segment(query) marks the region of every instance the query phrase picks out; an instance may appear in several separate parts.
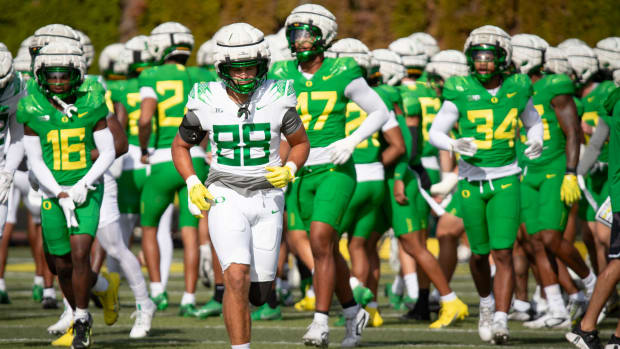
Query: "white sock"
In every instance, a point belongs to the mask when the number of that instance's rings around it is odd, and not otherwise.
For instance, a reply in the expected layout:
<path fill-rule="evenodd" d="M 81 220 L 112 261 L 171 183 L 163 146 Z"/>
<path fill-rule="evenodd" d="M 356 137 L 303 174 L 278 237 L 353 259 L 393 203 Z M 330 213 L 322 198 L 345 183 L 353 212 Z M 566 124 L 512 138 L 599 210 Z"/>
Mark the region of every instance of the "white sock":
<path fill-rule="evenodd" d="M 184 292 L 183 295 L 181 302 L 181 305 L 191 304 L 195 304 L 195 294 L 191 293 Z"/>
<path fill-rule="evenodd" d="M 314 298 L 316 297 L 313 286 L 311 286 L 306 292 L 306 297 L 310 298 Z"/>
<path fill-rule="evenodd" d="M 156 307 L 155 303 L 152 301 L 147 297 L 145 300 L 140 301 L 136 301 L 136 307 L 137 309 L 146 310 L 150 310 Z"/>
<path fill-rule="evenodd" d="M 6 291 L 6 286 L 4 278 L 0 278 L 0 291 Z"/>
<path fill-rule="evenodd" d="M 280 277 L 276 277 L 275 282 L 275 286 L 276 290 L 278 290 L 282 289 L 282 279 Z"/>
<path fill-rule="evenodd" d="M 55 291 L 53 287 L 49 288 L 44 288 L 43 291 L 43 297 L 46 298 L 56 298 L 56 296 Z"/>
<path fill-rule="evenodd" d="M 404 283 L 403 279 L 400 275 L 396 275 L 394 279 L 394 281 L 392 285 L 392 293 L 396 294 L 397 295 L 402 295 L 404 290 Z"/>
<path fill-rule="evenodd" d="M 163 284 L 160 282 L 151 282 L 150 285 L 151 296 L 154 297 L 158 296 L 159 295 L 165 291 Z"/>
<path fill-rule="evenodd" d="M 496 268 L 497 269 L 495 264 L 491 264 L 493 265 L 490 265 L 491 277 L 494 277 L 496 272 Z"/>
<path fill-rule="evenodd" d="M 313 321 L 325 326 L 328 326 L 328 319 L 329 319 L 328 315 L 321 313 L 315 312 Z"/>
<path fill-rule="evenodd" d="M 86 309 L 76 308 L 75 312 L 74 313 L 74 319 L 75 321 L 80 320 L 88 320 L 88 309 Z"/>
<path fill-rule="evenodd" d="M 579 291 L 573 294 L 569 295 L 569 299 L 576 301 L 580 301 L 581 302 L 586 300 L 586 298 L 582 291 Z"/>
<path fill-rule="evenodd" d="M 63 302 L 65 309 L 66 310 L 70 311 L 72 314 L 73 312 L 72 308 L 70 304 L 66 298 L 67 297 L 63 297 Z"/>
<path fill-rule="evenodd" d="M 494 297 L 493 294 L 488 295 L 490 296 L 484 297 L 480 297 L 480 306 L 490 307 L 494 307 L 495 305 Z"/>
<path fill-rule="evenodd" d="M 246 344 L 235 345 L 231 345 L 231 348 L 234 349 L 250 349 L 250 343 L 244 343 Z"/>
<path fill-rule="evenodd" d="M 368 303 L 367 307 L 370 308 L 377 309 L 378 307 L 378 303 L 376 301 L 372 301 Z"/>
<path fill-rule="evenodd" d="M 439 292 L 435 287 L 431 292 L 429 296 L 429 299 L 432 300 L 439 300 L 441 296 Z"/>
<path fill-rule="evenodd" d="M 587 277 L 582 279 L 584 283 L 586 289 L 589 295 L 590 294 L 591 294 L 594 288 L 597 279 L 595 274 L 590 270 L 590 272 Z"/>
<path fill-rule="evenodd" d="M 457 298 L 455 292 L 452 292 L 444 296 L 441 296 L 440 298 L 441 302 L 443 303 L 455 300 Z"/>
<path fill-rule="evenodd" d="M 413 299 L 418 299 L 419 295 L 419 288 L 417 276 L 417 273 L 411 273 L 404 276 L 404 280 L 406 287 L 408 296 Z"/>
<path fill-rule="evenodd" d="M 499 311 L 497 311 L 494 313 L 493 322 L 497 322 L 499 321 L 503 322 L 507 322 L 507 317 L 508 317 L 507 313 Z"/>
<path fill-rule="evenodd" d="M 343 315 L 348 319 L 354 318 L 358 312 L 360 308 L 360 306 L 361 305 L 357 304 L 356 305 L 348 307 L 343 309 Z"/>
<path fill-rule="evenodd" d="M 44 280 L 42 276 L 36 276 L 35 274 L 33 282 L 35 284 L 33 285 L 42 286 L 44 285 Z"/>
<path fill-rule="evenodd" d="M 168 207 L 161 216 L 157 231 L 157 239 L 160 255 L 160 268 L 161 282 L 164 289 L 166 286 L 168 281 L 171 263 L 172 263 L 173 253 L 173 244 L 171 232 L 171 226 L 173 210 L 173 205 L 169 205 Z"/>
<path fill-rule="evenodd" d="M 565 312 L 566 310 L 562 296 L 561 291 L 559 284 L 555 284 L 548 286 L 544 287 L 545 294 L 546 294 L 549 307 L 552 311 L 559 312 Z"/>
<path fill-rule="evenodd" d="M 358 286 L 363 286 L 360 281 L 356 277 L 352 276 L 351 276 L 349 280 L 351 288 L 352 289 L 354 289 Z"/>
<path fill-rule="evenodd" d="M 531 306 L 532 305 L 528 302 L 517 299 L 514 299 L 512 304 L 514 309 L 517 311 L 522 312 L 526 312 L 530 310 Z"/>
<path fill-rule="evenodd" d="M 107 280 L 102 276 L 99 273 L 97 276 L 97 280 L 95 284 L 92 288 L 93 291 L 98 292 L 105 292 L 107 289 L 109 284 Z"/>

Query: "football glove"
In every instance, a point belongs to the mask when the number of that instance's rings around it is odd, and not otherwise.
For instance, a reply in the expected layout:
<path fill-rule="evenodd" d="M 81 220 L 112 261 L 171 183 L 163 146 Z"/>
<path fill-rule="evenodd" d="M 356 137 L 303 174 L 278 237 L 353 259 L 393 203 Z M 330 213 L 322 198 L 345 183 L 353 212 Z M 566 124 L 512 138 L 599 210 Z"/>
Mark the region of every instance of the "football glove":
<path fill-rule="evenodd" d="M 351 135 L 335 142 L 331 143 L 327 148 L 330 153 L 330 158 L 333 163 L 337 165 L 343 164 L 347 162 L 351 156 L 355 148 L 361 141 L 355 136 Z"/>
<path fill-rule="evenodd" d="M 196 175 L 192 175 L 186 179 L 186 182 L 188 190 L 188 208 L 191 214 L 198 218 L 203 218 L 202 211 L 208 211 L 211 205 L 210 201 L 214 199 L 213 195 L 206 188 Z"/>
<path fill-rule="evenodd" d="M 70 196 L 69 197 L 61 198 L 58 201 L 65 216 L 68 228 L 77 228 L 78 224 L 75 213 L 75 206 L 74 202 Z"/>
<path fill-rule="evenodd" d="M 477 151 L 477 146 L 474 141 L 474 137 L 462 137 L 464 138 L 451 139 L 451 147 L 450 151 L 455 152 L 467 156 L 473 156 Z"/>
<path fill-rule="evenodd" d="M 285 166 L 281 167 L 266 167 L 266 170 L 270 172 L 265 175 L 265 176 L 268 181 L 276 188 L 283 188 L 291 182 L 294 181 L 295 165 L 289 162 Z"/>
<path fill-rule="evenodd" d="M 537 140 L 528 140 L 524 143 L 529 147 L 525 149 L 524 154 L 525 155 L 531 160 L 533 160 L 537 158 L 541 155 L 543 149 L 542 142 L 541 142 Z"/>
<path fill-rule="evenodd" d="M 432 185 L 429 192 L 433 195 L 440 195 L 445 196 L 449 194 L 454 188 L 458 183 L 458 175 L 453 172 L 442 172 L 441 177 L 441 181 L 437 183 Z"/>
<path fill-rule="evenodd" d="M 87 185 L 85 182 L 79 181 L 69 189 L 68 194 L 78 206 L 82 205 L 86 200 L 89 190 L 97 189 L 91 185 Z"/>
<path fill-rule="evenodd" d="M 10 171 L 0 170 L 0 204 L 3 204 L 7 202 L 11 186 L 13 179 L 13 175 Z"/>
<path fill-rule="evenodd" d="M 567 173 L 564 177 L 562 182 L 561 189 L 561 200 L 568 206 L 570 206 L 576 202 L 581 198 L 581 193 L 576 175 L 571 173 Z"/>

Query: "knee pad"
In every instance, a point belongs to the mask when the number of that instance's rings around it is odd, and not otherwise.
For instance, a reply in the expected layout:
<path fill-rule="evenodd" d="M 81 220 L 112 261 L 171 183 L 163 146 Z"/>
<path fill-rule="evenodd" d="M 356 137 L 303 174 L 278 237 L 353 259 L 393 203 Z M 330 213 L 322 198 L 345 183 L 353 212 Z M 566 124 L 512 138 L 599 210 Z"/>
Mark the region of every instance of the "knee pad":
<path fill-rule="evenodd" d="M 251 304 L 255 306 L 261 306 L 266 303 L 269 294 L 272 288 L 273 281 L 269 281 L 265 282 L 251 282 L 250 286 L 249 295 L 249 299 Z"/>

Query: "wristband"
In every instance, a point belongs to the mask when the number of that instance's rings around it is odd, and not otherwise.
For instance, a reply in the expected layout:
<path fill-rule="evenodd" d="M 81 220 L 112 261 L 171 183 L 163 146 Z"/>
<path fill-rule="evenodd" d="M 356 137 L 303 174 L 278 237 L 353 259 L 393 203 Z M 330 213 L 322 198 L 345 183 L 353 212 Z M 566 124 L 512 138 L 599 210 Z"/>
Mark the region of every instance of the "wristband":
<path fill-rule="evenodd" d="M 568 174 L 576 175 L 576 169 L 574 168 L 568 168 L 567 166 L 566 171 L 565 173 Z"/>

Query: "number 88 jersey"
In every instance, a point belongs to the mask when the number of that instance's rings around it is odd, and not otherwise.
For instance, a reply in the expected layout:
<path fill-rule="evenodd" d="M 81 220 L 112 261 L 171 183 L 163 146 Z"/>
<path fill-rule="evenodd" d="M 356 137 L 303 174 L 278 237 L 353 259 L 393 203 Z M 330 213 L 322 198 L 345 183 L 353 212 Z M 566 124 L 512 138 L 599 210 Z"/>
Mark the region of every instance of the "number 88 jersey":
<path fill-rule="evenodd" d="M 477 151 L 473 157 L 467 156 L 462 156 L 463 160 L 472 165 L 480 167 L 499 167 L 509 165 L 516 160 L 515 143 L 515 130 L 517 123 L 517 118 L 526 107 L 532 93 L 531 81 L 527 75 L 517 74 L 505 78 L 496 94 L 492 96 L 478 80 L 470 76 L 452 76 L 445 83 L 443 93 L 445 100 L 451 101 L 457 106 L 459 113 L 459 132 L 461 137 L 472 137 L 477 146 Z"/>
<path fill-rule="evenodd" d="M 212 170 L 225 172 L 248 177 L 262 177 L 267 173 L 265 166 L 281 166 L 279 151 L 281 133 L 288 134 L 292 133 L 283 129 L 283 120 L 288 111 L 296 106 L 297 101 L 292 81 L 280 80 L 267 80 L 252 94 L 248 109 L 249 114 L 239 116 L 239 107 L 227 94 L 225 85 L 221 82 L 203 82 L 195 84 L 190 93 L 186 108 L 197 116 L 201 130 L 206 131 L 210 140 L 213 157 L 210 165 Z M 298 122 L 296 126 L 301 127 Z"/>

